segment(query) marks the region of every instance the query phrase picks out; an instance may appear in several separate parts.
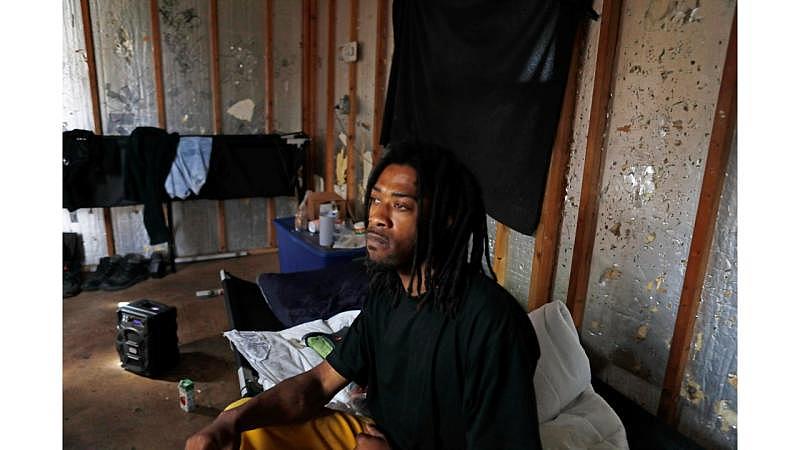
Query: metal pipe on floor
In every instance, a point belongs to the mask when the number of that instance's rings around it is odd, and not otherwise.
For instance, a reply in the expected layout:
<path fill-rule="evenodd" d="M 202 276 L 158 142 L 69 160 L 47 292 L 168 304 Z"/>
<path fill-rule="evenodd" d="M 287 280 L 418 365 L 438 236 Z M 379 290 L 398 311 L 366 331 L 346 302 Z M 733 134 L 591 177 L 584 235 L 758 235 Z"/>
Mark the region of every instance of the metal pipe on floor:
<path fill-rule="evenodd" d="M 248 252 L 244 251 L 239 251 L 235 252 L 229 252 L 213 254 L 182 257 L 175 258 L 175 263 L 180 263 L 195 262 L 212 260 L 232 258 L 244 256 L 248 255 Z"/>

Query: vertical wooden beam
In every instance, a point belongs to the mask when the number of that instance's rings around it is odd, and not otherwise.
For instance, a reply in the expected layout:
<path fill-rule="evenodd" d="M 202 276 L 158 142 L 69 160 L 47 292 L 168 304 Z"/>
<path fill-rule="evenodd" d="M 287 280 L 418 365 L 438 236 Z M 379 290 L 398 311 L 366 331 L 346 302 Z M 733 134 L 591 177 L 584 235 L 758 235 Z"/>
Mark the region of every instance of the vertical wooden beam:
<path fill-rule="evenodd" d="M 311 136 L 308 126 L 308 122 L 309 116 L 308 112 L 309 94 L 309 55 L 308 51 L 310 47 L 309 24 L 309 13 L 310 5 L 309 0 L 302 0 L 301 15 L 301 109 L 301 125 L 302 131 Z M 308 174 L 307 167 L 305 167 L 306 183 Z M 306 166 L 308 161 L 303 164 Z"/>
<path fill-rule="evenodd" d="M 222 113 L 220 77 L 219 48 L 218 8 L 218 0 L 210 0 L 209 16 L 210 36 L 210 53 L 211 66 L 210 75 L 213 116 L 213 130 L 214 134 L 220 134 L 222 131 Z"/>
<path fill-rule="evenodd" d="M 158 4 L 158 0 L 150 0 L 150 14 L 152 31 L 151 38 L 153 49 L 154 70 L 155 74 L 156 101 L 158 122 L 160 128 L 166 129 L 165 91 L 164 88 L 163 65 L 159 13 Z"/>
<path fill-rule="evenodd" d="M 334 109 L 335 85 L 335 70 L 336 52 L 335 37 L 337 0 L 328 0 L 328 12 L 327 61 L 326 84 L 326 133 L 325 156 L 325 170 L 324 175 L 325 191 L 332 192 L 334 184 L 335 127 Z"/>
<path fill-rule="evenodd" d="M 94 128 L 95 135 L 103 135 L 102 121 L 100 108 L 98 80 L 94 48 L 93 31 L 89 0 L 81 0 L 81 11 L 87 60 Z M 112 255 L 116 254 L 115 242 L 111 212 L 109 208 L 102 208 L 107 249 L 108 254 Z"/>
<path fill-rule="evenodd" d="M 348 216 L 355 213 L 355 199 L 357 195 L 356 174 L 355 128 L 356 117 L 359 106 L 357 99 L 357 61 L 349 63 L 348 70 L 348 92 L 350 107 L 347 123 L 347 194 Z M 358 22 L 359 0 L 350 0 L 350 17 L 349 38 L 351 42 L 358 42 Z"/>
<path fill-rule="evenodd" d="M 578 67 L 580 54 L 585 44 L 586 25 L 581 24 L 578 28 L 573 46 L 569 71 L 565 88 L 558 127 L 551 155 L 549 170 L 540 216 L 540 221 L 535 234 L 534 252 L 532 262 L 531 279 L 528 296 L 528 310 L 530 311 L 539 307 L 550 301 L 552 292 L 563 211 L 564 197 L 570 154 L 570 145 L 573 133 L 575 104 L 578 88 Z"/>
<path fill-rule="evenodd" d="M 267 99 L 266 116 L 266 133 L 274 133 L 274 70 L 273 47 L 273 26 L 274 4 L 274 0 L 267 0 L 266 7 L 265 28 L 266 32 L 265 47 L 265 64 L 266 92 L 265 98 Z"/>
<path fill-rule="evenodd" d="M 509 231 L 508 227 L 501 222 L 497 221 L 496 223 L 495 248 L 493 263 L 493 269 L 497 277 L 497 282 L 501 285 L 505 285 L 507 253 L 508 249 L 508 237 Z"/>
<path fill-rule="evenodd" d="M 592 100 L 580 200 L 575 241 L 572 260 L 567 300 L 576 328 L 581 329 L 585 306 L 597 221 L 599 194 L 605 155 L 604 147 L 607 122 L 607 113 L 616 62 L 617 45 L 621 12 L 621 0 L 606 0 L 603 5 Z"/>
<path fill-rule="evenodd" d="M 274 4 L 273 0 L 267 0 L 265 15 L 265 52 L 264 56 L 265 60 L 265 96 L 266 102 L 265 129 L 268 134 L 274 132 L 274 70 L 273 47 L 273 18 Z M 271 248 L 276 246 L 276 232 L 274 222 L 273 222 L 276 217 L 276 206 L 274 197 L 268 197 L 266 204 L 266 209 L 267 217 L 266 221 L 267 247 Z"/>
<path fill-rule="evenodd" d="M 222 130 L 222 113 L 220 77 L 219 50 L 218 4 L 217 0 L 210 0 L 210 37 L 211 53 L 210 57 L 211 61 L 211 92 L 213 112 L 213 130 L 214 134 L 220 134 Z M 217 200 L 218 245 L 218 250 L 224 253 L 227 249 L 227 237 L 225 219 L 225 206 L 223 200 Z"/>
<path fill-rule="evenodd" d="M 374 108 L 373 113 L 372 157 L 373 166 L 377 163 L 381 156 L 380 137 L 383 119 L 384 103 L 386 84 L 386 68 L 387 64 L 386 57 L 387 26 L 388 8 L 388 0 L 378 0 L 376 43 L 375 74 Z"/>
<path fill-rule="evenodd" d="M 316 86 L 316 40 L 317 4 L 316 0 L 303 0 L 302 7 L 302 88 L 301 98 L 302 110 L 302 129 L 311 139 L 311 145 L 307 146 L 306 159 L 304 166 L 305 183 L 306 189 L 314 190 L 314 179 L 316 155 L 316 145 L 315 132 L 316 122 L 315 118 Z"/>
<path fill-rule="evenodd" d="M 730 155 L 733 132 L 736 125 L 737 107 L 736 103 L 737 95 L 737 19 L 735 11 L 720 86 L 695 222 L 683 286 L 670 348 L 658 411 L 658 416 L 671 425 L 676 425 L 678 420 L 678 409 L 679 397 L 694 332 L 695 324 L 712 244 L 720 201 L 725 179 L 725 171 Z"/>
<path fill-rule="evenodd" d="M 308 123 L 309 129 L 308 133 L 312 139 L 310 163 L 310 188 L 314 189 L 314 175 L 317 171 L 316 165 L 317 159 L 317 151 L 318 145 L 316 145 L 318 139 L 317 132 L 317 82 L 318 72 L 317 68 L 318 52 L 318 13 L 319 9 L 318 0 L 310 0 L 309 11 L 309 86 L 308 88 L 309 100 L 308 108 L 309 116 Z"/>

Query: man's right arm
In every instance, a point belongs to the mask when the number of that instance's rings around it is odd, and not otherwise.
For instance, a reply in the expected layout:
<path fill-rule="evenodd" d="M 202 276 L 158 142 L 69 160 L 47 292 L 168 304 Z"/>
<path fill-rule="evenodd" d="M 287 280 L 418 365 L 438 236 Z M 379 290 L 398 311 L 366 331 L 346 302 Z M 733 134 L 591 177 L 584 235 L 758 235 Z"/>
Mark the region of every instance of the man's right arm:
<path fill-rule="evenodd" d="M 298 422 L 310 419 L 340 390 L 349 382 L 337 372 L 326 360 L 319 365 L 307 372 L 285 380 L 238 407 L 221 413 L 214 421 L 187 440 L 186 449 L 238 449 L 241 432 L 266 426 Z"/>

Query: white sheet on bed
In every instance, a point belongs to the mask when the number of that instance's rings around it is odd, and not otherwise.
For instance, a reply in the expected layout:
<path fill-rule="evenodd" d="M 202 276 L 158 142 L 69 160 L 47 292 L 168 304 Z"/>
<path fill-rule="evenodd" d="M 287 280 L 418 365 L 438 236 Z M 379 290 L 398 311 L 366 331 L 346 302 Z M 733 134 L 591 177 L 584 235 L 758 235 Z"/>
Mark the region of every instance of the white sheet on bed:
<path fill-rule="evenodd" d="M 308 333 L 314 332 L 333 333 L 351 324 L 360 311 L 344 311 L 326 320 L 316 320 L 276 332 L 256 331 L 228 331 L 223 334 L 246 359 L 259 375 L 259 382 L 266 391 L 284 379 L 306 372 L 323 361 L 317 353 L 302 342 L 302 337 Z M 361 415 L 366 415 L 362 394 L 357 394 L 356 385 L 351 382 L 347 387 L 338 393 L 327 406 L 330 408 Z"/>

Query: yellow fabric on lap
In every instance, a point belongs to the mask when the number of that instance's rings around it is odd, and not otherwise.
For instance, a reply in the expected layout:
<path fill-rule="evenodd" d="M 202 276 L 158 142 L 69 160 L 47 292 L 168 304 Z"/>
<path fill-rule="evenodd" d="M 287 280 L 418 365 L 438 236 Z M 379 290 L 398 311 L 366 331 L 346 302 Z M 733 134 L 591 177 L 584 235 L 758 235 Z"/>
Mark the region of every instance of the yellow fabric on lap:
<path fill-rule="evenodd" d="M 363 424 L 357 417 L 337 411 L 326 409 L 322 415 L 308 421 L 296 424 L 271 426 L 247 431 L 242 434 L 240 450 L 284 450 L 291 449 L 314 450 L 350 450 L 355 448 L 357 434 L 363 432 Z M 228 410 L 237 407 L 247 402 L 250 398 L 241 398 L 224 409 Z"/>

